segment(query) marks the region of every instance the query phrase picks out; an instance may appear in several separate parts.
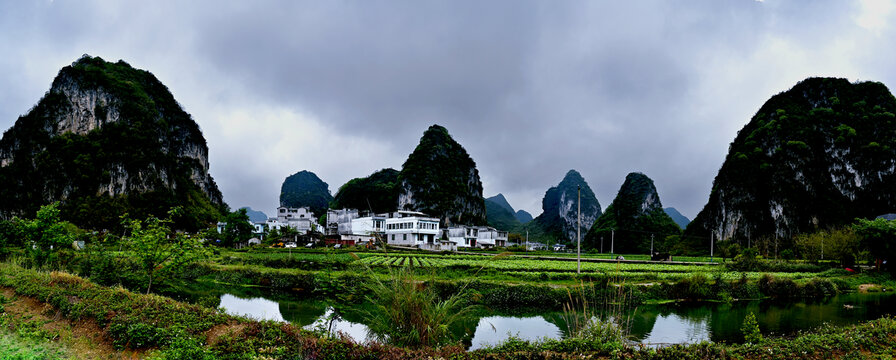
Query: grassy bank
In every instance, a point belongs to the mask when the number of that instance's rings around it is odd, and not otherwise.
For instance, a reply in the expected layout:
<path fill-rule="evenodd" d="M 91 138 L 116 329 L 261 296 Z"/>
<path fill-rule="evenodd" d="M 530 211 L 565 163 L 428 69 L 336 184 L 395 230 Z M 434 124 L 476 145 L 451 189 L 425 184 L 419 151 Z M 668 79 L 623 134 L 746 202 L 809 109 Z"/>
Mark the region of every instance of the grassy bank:
<path fill-rule="evenodd" d="M 27 297 L 50 306 L 50 311 L 65 319 L 89 322 L 118 349 L 142 349 L 146 351 L 134 353 L 139 357 L 213 359 L 246 359 L 262 357 L 276 359 L 396 359 L 419 358 L 486 359 L 569 359 L 592 358 L 646 359 L 697 358 L 741 358 L 745 359 L 794 358 L 868 357 L 887 354 L 896 346 L 896 319 L 881 319 L 845 328 L 828 327 L 791 338 L 767 338 L 756 344 L 702 344 L 670 347 L 657 350 L 595 342 L 582 339 L 549 340 L 533 342 L 510 339 L 495 347 L 468 352 L 457 346 L 434 348 L 406 349 L 378 343 L 359 345 L 345 339 L 324 337 L 290 324 L 265 321 L 255 321 L 223 314 L 213 309 L 182 303 L 158 296 L 136 294 L 123 289 L 100 286 L 75 276 L 59 272 L 45 273 L 24 269 L 14 265 L 2 264 L 0 268 L 0 284 L 15 297 Z M 16 345 L 19 353 L 29 355 L 52 353 L 57 338 L 56 329 L 40 327 L 37 331 L 42 334 L 37 343 L 7 337 L 3 340 Z M 4 331 L 14 333 L 29 326 L 21 318 L 4 322 Z"/>

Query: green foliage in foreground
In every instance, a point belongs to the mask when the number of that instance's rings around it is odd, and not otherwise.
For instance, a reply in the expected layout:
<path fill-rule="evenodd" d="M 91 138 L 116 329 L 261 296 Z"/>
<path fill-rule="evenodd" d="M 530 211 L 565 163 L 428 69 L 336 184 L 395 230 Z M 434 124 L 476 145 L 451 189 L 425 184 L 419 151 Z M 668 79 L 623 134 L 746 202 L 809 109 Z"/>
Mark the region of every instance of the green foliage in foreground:
<path fill-rule="evenodd" d="M 876 259 L 885 260 L 890 264 L 889 267 L 891 274 L 896 274 L 896 267 L 893 263 L 896 259 L 896 221 L 888 221 L 884 219 L 866 220 L 860 218 L 854 228 L 856 233 L 863 238 L 864 245 L 867 247 Z"/>
<path fill-rule="evenodd" d="M 63 351 L 58 349 L 51 345 L 48 345 L 44 339 L 28 339 L 9 333 L 4 328 L 0 330 L 0 359 L 9 360 L 40 360 L 63 359 L 70 358 Z"/>
<path fill-rule="evenodd" d="M 590 358 L 645 359 L 713 358 L 726 359 L 786 359 L 795 358 L 824 359 L 851 356 L 859 358 L 888 354 L 896 347 L 896 319 L 886 318 L 850 327 L 825 327 L 810 333 L 803 333 L 794 338 L 766 338 L 759 344 L 724 344 L 704 343 L 692 345 L 678 345 L 655 350 L 627 346 L 623 344 L 609 345 L 580 338 L 528 342 L 512 339 L 494 347 L 468 352 L 459 346 L 429 347 L 410 349 L 375 343 L 360 345 L 345 339 L 322 337 L 291 324 L 268 321 L 256 321 L 225 315 L 211 309 L 182 303 L 154 295 L 140 295 L 118 288 L 103 287 L 64 273 L 43 273 L 8 264 L 0 264 L 0 285 L 54 306 L 65 318 L 95 320 L 114 343 L 123 348 L 139 347 L 159 350 L 151 353 L 155 358 L 228 359 L 264 358 L 269 359 L 413 359 L 431 358 L 462 359 L 581 359 Z M 226 329 L 208 343 L 211 328 L 221 325 Z"/>
<path fill-rule="evenodd" d="M 750 312 L 746 317 L 743 322 L 741 329 L 743 335 L 746 343 L 755 344 L 759 344 L 762 342 L 763 338 L 760 332 L 759 326 L 754 313 Z"/>
<path fill-rule="evenodd" d="M 374 305 L 374 309 L 365 313 L 366 323 L 372 332 L 377 335 L 380 341 L 395 345 L 416 348 L 423 346 L 443 345 L 454 342 L 450 328 L 461 321 L 475 309 L 465 302 L 463 289 L 442 300 L 433 288 L 417 281 L 412 272 L 402 269 L 390 272 L 388 280 L 382 281 L 375 277 L 366 285 L 371 293 L 366 300 Z"/>
<path fill-rule="evenodd" d="M 42 206 L 36 213 L 35 219 L 13 219 L 18 234 L 24 242 L 26 253 L 33 267 L 40 268 L 48 263 L 56 260 L 56 255 L 62 248 L 71 247 L 71 242 L 74 238 L 73 233 L 78 229 L 69 223 L 60 220 L 60 212 L 58 203 Z"/>
<path fill-rule="evenodd" d="M 207 252 L 197 237 L 173 231 L 171 227 L 172 221 L 178 210 L 173 208 L 169 213 L 169 218 L 162 220 L 152 217 L 145 221 L 133 220 L 125 220 L 126 228 L 131 232 L 126 242 L 128 248 L 143 274 L 148 278 L 146 293 L 150 293 L 154 279 L 164 278 L 176 274 L 187 265 L 197 260 L 207 257 Z"/>
<path fill-rule="evenodd" d="M 47 273 L 28 270 L 9 264 L 0 264 L 0 285 L 14 289 L 17 294 L 31 297 L 54 306 L 63 315 L 72 319 L 87 319 L 95 321 L 108 332 L 115 345 L 125 348 L 153 348 L 167 345 L 178 337 L 198 335 L 216 325 L 225 323 L 230 317 L 219 313 L 215 310 L 178 302 L 167 298 L 155 295 L 139 295 L 121 288 L 111 288 L 100 286 L 73 275 L 57 272 Z"/>

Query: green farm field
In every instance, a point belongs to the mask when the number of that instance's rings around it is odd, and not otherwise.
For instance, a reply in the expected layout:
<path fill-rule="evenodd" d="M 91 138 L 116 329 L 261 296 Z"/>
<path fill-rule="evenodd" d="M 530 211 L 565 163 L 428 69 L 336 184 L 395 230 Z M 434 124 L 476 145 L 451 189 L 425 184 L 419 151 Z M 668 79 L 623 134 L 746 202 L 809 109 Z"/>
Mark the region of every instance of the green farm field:
<path fill-rule="evenodd" d="M 401 252 L 325 252 L 272 250 L 267 249 L 259 251 L 231 251 L 223 252 L 213 260 L 216 264 L 234 266 L 251 266 L 261 269 L 302 269 L 312 271 L 336 271 L 348 274 L 374 275 L 388 275 L 390 269 L 407 268 L 425 278 L 450 281 L 475 279 L 479 280 L 539 284 L 574 285 L 597 278 L 604 279 L 614 283 L 647 284 L 658 282 L 674 282 L 695 276 L 702 276 L 716 280 L 733 281 L 742 280 L 755 281 L 765 276 L 802 282 L 820 278 L 837 280 L 842 284 L 849 283 L 851 288 L 870 280 L 842 269 L 826 265 L 815 265 L 803 262 L 767 261 L 764 269 L 742 271 L 732 270 L 729 264 L 703 262 L 704 258 L 690 258 L 694 263 L 683 262 L 678 259 L 674 262 L 648 262 L 645 255 L 623 255 L 627 261 L 587 261 L 593 259 L 606 259 L 614 256 L 609 254 L 598 256 L 583 257 L 581 272 L 577 272 L 577 263 L 571 259 L 556 260 L 509 253 L 493 254 L 476 254 Z"/>

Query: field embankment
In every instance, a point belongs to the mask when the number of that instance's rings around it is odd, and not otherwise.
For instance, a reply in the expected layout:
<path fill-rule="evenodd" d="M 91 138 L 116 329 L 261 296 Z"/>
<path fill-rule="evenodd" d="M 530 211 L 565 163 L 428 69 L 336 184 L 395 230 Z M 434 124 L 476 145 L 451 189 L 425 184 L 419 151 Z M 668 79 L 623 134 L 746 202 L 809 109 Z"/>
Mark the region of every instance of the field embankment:
<path fill-rule="evenodd" d="M 377 343 L 357 344 L 346 339 L 323 336 L 287 323 L 253 320 L 226 315 L 215 309 L 178 302 L 162 296 L 137 294 L 119 287 L 105 287 L 73 275 L 59 272 L 48 273 L 25 269 L 12 264 L 0 264 L 0 283 L 7 303 L 13 303 L 11 310 L 2 313 L 4 332 L 10 333 L 32 328 L 46 333 L 44 346 L 72 347 L 59 339 L 67 332 L 55 323 L 61 319 L 76 325 L 77 332 L 93 334 L 101 345 L 109 346 L 112 350 L 142 357 L 207 359 L 294 358 L 323 359 L 374 359 L 439 358 L 470 359 L 567 359 L 592 358 L 651 359 L 672 358 L 741 358 L 745 359 L 866 357 L 887 353 L 896 347 L 896 320 L 885 318 L 854 326 L 842 328 L 827 327 L 792 338 L 767 338 L 756 344 L 701 344 L 669 347 L 657 350 L 636 348 L 620 344 L 609 346 L 582 339 L 548 340 L 534 343 L 511 338 L 496 347 L 468 352 L 457 346 L 436 348 L 406 349 Z M 27 312 L 11 311 L 20 304 L 29 302 L 44 310 L 38 311 L 45 317 L 35 317 Z M 77 350 L 72 357 L 91 358 Z"/>

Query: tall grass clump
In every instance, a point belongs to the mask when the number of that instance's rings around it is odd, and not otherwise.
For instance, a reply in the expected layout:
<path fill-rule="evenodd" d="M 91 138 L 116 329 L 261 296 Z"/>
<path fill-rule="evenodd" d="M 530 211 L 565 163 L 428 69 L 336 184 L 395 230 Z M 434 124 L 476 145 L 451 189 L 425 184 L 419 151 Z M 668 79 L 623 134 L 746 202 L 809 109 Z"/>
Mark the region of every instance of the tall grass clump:
<path fill-rule="evenodd" d="M 632 289 L 625 286 L 624 282 L 616 286 L 609 282 L 583 284 L 574 291 L 567 290 L 568 300 L 563 306 L 563 317 L 567 327 L 567 340 L 577 340 L 585 342 L 590 350 L 606 350 L 622 347 L 630 331 L 631 317 L 636 309 L 631 301 Z"/>
<path fill-rule="evenodd" d="M 466 303 L 463 292 L 452 295 L 445 299 L 440 299 L 435 290 L 415 278 L 411 270 L 403 268 L 390 269 L 389 278 L 384 281 L 373 276 L 367 286 L 370 293 L 366 299 L 375 306 L 363 314 L 373 338 L 393 345 L 414 348 L 444 345 L 455 341 L 450 328 L 457 324 L 473 311 L 474 307 Z"/>

